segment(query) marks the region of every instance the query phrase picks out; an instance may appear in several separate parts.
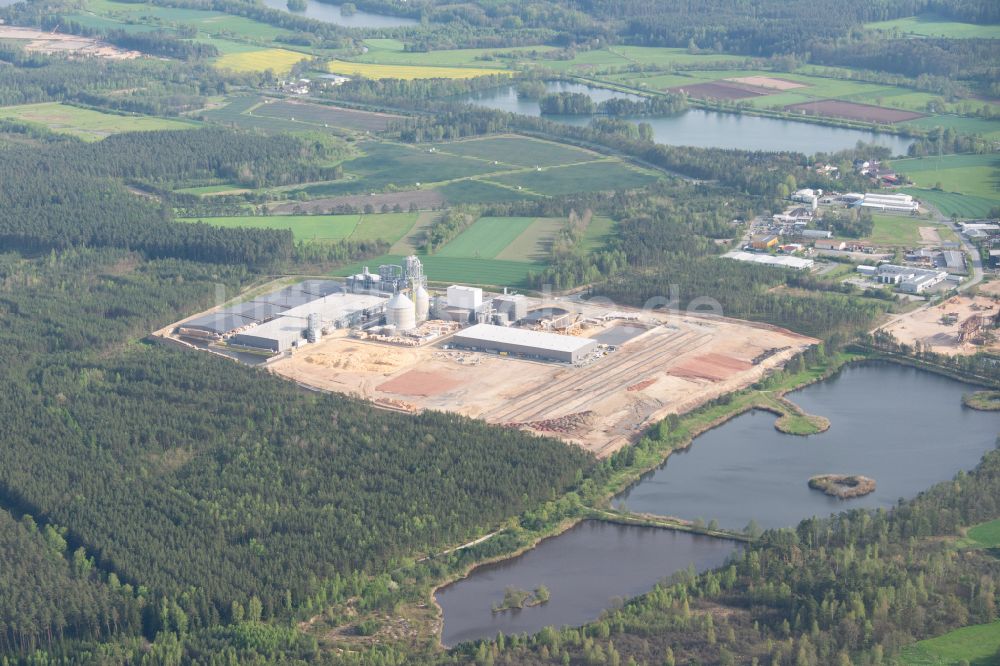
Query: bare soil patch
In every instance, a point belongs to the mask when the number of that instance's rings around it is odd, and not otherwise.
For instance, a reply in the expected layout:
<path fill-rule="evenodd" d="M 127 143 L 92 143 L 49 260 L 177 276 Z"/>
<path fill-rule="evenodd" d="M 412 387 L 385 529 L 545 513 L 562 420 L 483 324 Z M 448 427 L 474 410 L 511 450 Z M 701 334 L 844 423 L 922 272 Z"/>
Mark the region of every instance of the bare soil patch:
<path fill-rule="evenodd" d="M 668 89 L 668 92 L 684 93 L 693 98 L 702 99 L 733 100 L 772 94 L 773 90 L 745 85 L 740 85 L 732 83 L 716 82 L 707 82 L 690 85 L 676 87 Z"/>
<path fill-rule="evenodd" d="M 51 55 L 56 54 L 96 57 L 121 60 L 142 57 L 141 52 L 122 49 L 107 43 L 88 37 L 48 32 L 30 28 L 0 25 L 0 40 L 15 40 L 25 42 L 24 51 Z"/>
<path fill-rule="evenodd" d="M 914 112 L 838 100 L 821 100 L 784 106 L 785 111 L 799 112 L 808 115 L 817 115 L 842 118 L 867 122 L 890 124 L 924 117 L 924 114 Z"/>
<path fill-rule="evenodd" d="M 726 379 L 734 374 L 744 371 L 753 366 L 751 362 L 715 353 L 711 353 L 696 357 L 671 369 L 670 374 L 675 376 L 696 379 L 705 379 L 711 381 L 718 381 Z"/>
<path fill-rule="evenodd" d="M 941 239 L 937 229 L 933 227 L 919 227 L 919 231 L 921 243 L 935 244 L 936 245 L 941 243 Z"/>
<path fill-rule="evenodd" d="M 758 88 L 762 88 L 780 91 L 790 90 L 799 88 L 808 87 L 804 84 L 797 82 L 779 78 L 763 76 L 748 76 L 726 79 L 728 81 Z"/>
<path fill-rule="evenodd" d="M 457 387 L 464 383 L 460 378 L 453 377 L 446 374 L 416 370 L 410 370 L 378 386 L 377 390 L 381 392 L 392 393 L 409 396 L 419 396 L 426 397 L 439 395 Z"/>

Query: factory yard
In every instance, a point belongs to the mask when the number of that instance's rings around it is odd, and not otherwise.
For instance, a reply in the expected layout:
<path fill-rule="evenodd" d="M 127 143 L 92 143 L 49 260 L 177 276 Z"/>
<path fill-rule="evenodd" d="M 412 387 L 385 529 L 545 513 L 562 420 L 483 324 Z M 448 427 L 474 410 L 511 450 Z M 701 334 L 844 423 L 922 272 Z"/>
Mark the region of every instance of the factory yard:
<path fill-rule="evenodd" d="M 604 319 L 609 310 L 583 305 L 581 319 L 592 323 L 576 331 L 578 335 L 619 344 L 615 350 L 579 365 L 528 360 L 516 357 L 449 348 L 449 338 L 427 346 L 404 348 L 356 339 L 341 331 L 269 365 L 272 372 L 308 386 L 365 398 L 382 407 L 415 413 L 425 409 L 449 411 L 511 427 L 518 427 L 578 444 L 600 456 L 606 456 L 637 437 L 644 428 L 672 413 L 685 412 L 715 397 L 749 385 L 816 340 L 773 327 L 732 320 L 663 313 L 641 313 L 638 320 Z"/>
<path fill-rule="evenodd" d="M 982 296 L 955 296 L 940 304 L 932 307 L 919 309 L 897 318 L 881 329 L 893 335 L 901 343 L 912 346 L 919 342 L 923 349 L 947 355 L 968 355 L 983 351 L 1000 352 L 1000 343 L 995 339 L 985 340 L 973 330 L 983 319 L 1000 317 L 1000 301 Z M 979 318 L 980 322 L 967 323 L 973 318 Z M 963 337 L 963 324 L 968 332 Z"/>

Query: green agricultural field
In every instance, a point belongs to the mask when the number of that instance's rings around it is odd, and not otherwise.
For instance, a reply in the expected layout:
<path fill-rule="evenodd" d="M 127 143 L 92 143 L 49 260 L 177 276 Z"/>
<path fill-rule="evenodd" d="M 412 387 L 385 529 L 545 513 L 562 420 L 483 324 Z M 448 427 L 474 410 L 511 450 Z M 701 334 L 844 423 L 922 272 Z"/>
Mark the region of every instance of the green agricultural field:
<path fill-rule="evenodd" d="M 553 46 L 538 46 L 503 48 L 483 48 L 440 50 L 425 52 L 406 52 L 396 48 L 396 40 L 365 40 L 369 48 L 369 53 L 350 59 L 354 62 L 390 65 L 408 65 L 434 67 L 469 67 L 477 69 L 507 69 L 519 62 L 530 62 L 542 53 L 555 50 Z M 388 42 L 388 48 L 381 48 L 381 42 Z"/>
<path fill-rule="evenodd" d="M 354 231 L 350 236 L 351 240 L 363 241 L 368 240 L 384 240 L 391 244 L 396 243 L 410 232 L 418 218 L 418 213 L 410 213 L 392 213 L 370 214 L 361 215 L 361 219 Z"/>
<path fill-rule="evenodd" d="M 56 132 L 73 135 L 88 141 L 96 141 L 113 134 L 137 131 L 192 129 L 200 124 L 194 121 L 159 118 L 151 116 L 121 115 L 102 112 L 55 102 L 40 103 L 5 107 L 0 107 L 0 118 L 19 120 L 44 126 Z"/>
<path fill-rule="evenodd" d="M 566 220 L 562 218 L 535 218 L 530 226 L 525 230 L 495 257 L 502 260 L 543 262 L 548 259 L 553 242 L 560 232 L 565 224 Z"/>
<path fill-rule="evenodd" d="M 947 191 L 985 197 L 1000 196 L 1000 155 L 994 154 L 975 155 L 971 154 L 960 154 L 908 159 L 895 160 L 891 163 L 895 170 L 906 175 L 918 186 L 924 188 L 938 188 Z"/>
<path fill-rule="evenodd" d="M 955 22 L 933 14 L 929 13 L 916 16 L 893 20 L 865 24 L 865 29 L 887 32 L 897 32 L 904 35 L 911 35 L 927 37 L 966 38 L 1000 39 L 1000 26 L 994 25 L 983 25 Z"/>
<path fill-rule="evenodd" d="M 909 666 L 957 666 L 963 661 L 973 666 L 994 666 L 1000 662 L 1000 620 L 992 623 L 965 627 L 934 638 L 924 640 L 903 648 L 900 662 Z"/>
<path fill-rule="evenodd" d="M 383 213 L 385 214 L 313 215 L 281 215 L 184 218 L 183 221 L 194 222 L 200 221 L 217 226 L 278 229 L 290 229 L 296 241 L 332 242 L 349 238 L 353 240 L 384 240 L 393 244 L 407 234 L 417 220 L 417 213 Z"/>
<path fill-rule="evenodd" d="M 368 142 L 362 145 L 363 155 L 344 163 L 345 178 L 340 181 L 307 186 L 301 189 L 310 197 L 317 197 L 379 191 L 392 186 L 409 189 L 435 183 L 440 183 L 487 173 L 508 170 L 495 167 L 482 161 L 430 151 L 425 148 L 417 148 L 400 144 Z"/>
<path fill-rule="evenodd" d="M 898 160 L 892 162 L 893 167 L 910 178 L 918 187 L 904 189 L 908 193 L 935 206 L 945 215 L 964 217 L 985 217 L 991 209 L 1000 205 L 1000 156 L 993 154 L 980 155 L 962 154 Z"/>
<path fill-rule="evenodd" d="M 929 203 L 947 217 L 972 218 L 976 219 L 987 217 L 993 209 L 1000 207 L 1000 201 L 994 198 L 979 197 L 957 193 L 911 187 L 901 190 L 910 194 L 922 202 Z"/>
<path fill-rule="evenodd" d="M 591 220 L 583 239 L 583 246 L 589 252 L 597 251 L 605 247 L 613 235 L 615 223 L 612 219 L 600 216 L 594 216 Z"/>
<path fill-rule="evenodd" d="M 493 259 L 527 229 L 534 220 L 529 217 L 481 217 L 466 230 L 435 253 L 435 256 L 446 257 Z"/>
<path fill-rule="evenodd" d="M 453 182 L 437 188 L 449 203 L 454 204 L 481 203 L 490 203 L 514 201 L 538 198 L 535 194 L 508 188 L 474 179 Z"/>
<path fill-rule="evenodd" d="M 926 221 L 916 217 L 904 215 L 899 216 L 873 213 L 874 229 L 869 239 L 874 244 L 893 246 L 911 246 L 919 244 L 920 238 L 919 227 L 928 225 Z"/>
<path fill-rule="evenodd" d="M 936 115 L 904 122 L 901 126 L 910 126 L 922 129 L 931 129 L 937 127 L 944 129 L 950 129 L 964 133 L 980 135 L 987 139 L 1000 140 L 1000 121 L 980 118 L 969 118 L 952 115 Z"/>
<path fill-rule="evenodd" d="M 492 287 L 526 287 L 528 274 L 533 271 L 540 272 L 544 265 L 520 262 L 485 259 L 445 257 L 434 255 L 426 256 L 421 254 L 420 258 L 430 281 L 444 283 L 460 283 Z M 360 272 L 363 266 L 374 268 L 381 264 L 392 263 L 399 264 L 404 258 L 399 255 L 386 255 L 339 268 L 333 274 L 337 276 L 344 276 Z"/>
<path fill-rule="evenodd" d="M 350 236 L 358 225 L 362 216 L 356 215 L 274 215 L 272 216 L 240 216 L 183 218 L 182 221 L 193 222 L 201 221 L 214 226 L 275 229 L 291 229 L 296 240 L 322 241 L 324 242 L 341 240 Z"/>
<path fill-rule="evenodd" d="M 227 104 L 219 108 L 215 108 L 202 112 L 203 117 L 208 121 L 230 126 L 246 129 L 254 129 L 269 133 L 286 132 L 318 131 L 337 134 L 338 130 L 333 127 L 327 128 L 318 124 L 302 123 L 284 118 L 262 115 L 253 112 L 261 105 L 263 98 L 255 96 L 237 96 L 229 99 Z"/>
<path fill-rule="evenodd" d="M 557 196 L 579 192 L 628 189 L 642 187 L 656 180 L 655 176 L 626 166 L 618 161 L 604 160 L 584 164 L 525 171 L 489 179 L 508 186 L 520 187 L 533 193 L 548 196 Z"/>
<path fill-rule="evenodd" d="M 199 32 L 207 36 L 232 36 L 258 42 L 273 42 L 276 38 L 292 36 L 292 32 L 251 19 L 215 11 L 174 7 L 166 7 L 149 4 L 126 2 L 117 2 L 113 0 L 86 0 L 85 7 L 91 12 L 99 16 L 109 17 L 121 21 L 169 28 L 184 25 L 194 26 Z"/>
<path fill-rule="evenodd" d="M 242 194 L 250 191 L 249 189 L 243 188 L 238 184 L 234 183 L 226 183 L 222 184 L 182 188 L 174 190 L 174 192 L 182 194 L 191 194 L 199 196 L 215 196 L 229 194 Z"/>
<path fill-rule="evenodd" d="M 438 144 L 435 149 L 444 153 L 480 159 L 491 164 L 495 161 L 503 165 L 512 165 L 521 167 L 550 166 L 570 164 L 594 160 L 601 156 L 589 151 L 548 141 L 512 135 L 479 139 L 474 139 Z M 494 170 L 500 170 L 504 167 L 498 165 Z"/>

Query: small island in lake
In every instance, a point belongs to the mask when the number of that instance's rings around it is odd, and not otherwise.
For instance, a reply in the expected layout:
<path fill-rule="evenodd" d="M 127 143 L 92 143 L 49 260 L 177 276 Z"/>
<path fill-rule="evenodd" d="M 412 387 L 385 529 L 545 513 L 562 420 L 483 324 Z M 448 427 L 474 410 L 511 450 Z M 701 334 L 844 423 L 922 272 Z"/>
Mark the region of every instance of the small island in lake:
<path fill-rule="evenodd" d="M 543 584 L 532 592 L 512 587 L 506 587 L 503 601 L 498 605 L 494 605 L 492 608 L 493 613 L 500 613 L 512 610 L 541 605 L 549 601 L 550 596 L 549 591 Z"/>
<path fill-rule="evenodd" d="M 868 477 L 857 475 L 827 474 L 811 477 L 808 484 L 810 488 L 822 491 L 828 495 L 842 499 L 849 499 L 867 495 L 875 490 L 876 485 L 875 480 Z"/>

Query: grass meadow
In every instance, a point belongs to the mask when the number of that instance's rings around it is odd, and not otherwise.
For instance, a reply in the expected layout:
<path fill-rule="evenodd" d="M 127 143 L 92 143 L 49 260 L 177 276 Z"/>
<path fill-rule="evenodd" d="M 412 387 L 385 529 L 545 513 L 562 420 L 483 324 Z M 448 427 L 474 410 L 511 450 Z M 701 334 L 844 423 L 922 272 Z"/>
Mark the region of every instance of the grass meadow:
<path fill-rule="evenodd" d="M 918 245 L 920 241 L 919 227 L 928 225 L 926 221 L 916 217 L 905 215 L 898 216 L 894 215 L 873 213 L 874 228 L 869 240 L 879 245 L 902 246 L 909 246 Z"/>
<path fill-rule="evenodd" d="M 417 213 L 384 213 L 386 214 L 310 215 L 236 216 L 187 218 L 182 221 L 195 222 L 200 221 L 217 226 L 230 227 L 281 229 L 290 229 L 296 241 L 332 242 L 346 239 L 359 240 L 374 240 L 381 239 L 393 244 L 406 235 L 416 222 Z"/>
<path fill-rule="evenodd" d="M 910 35 L 924 37 L 940 37 L 956 39 L 969 38 L 1000 39 L 1000 26 L 994 25 L 983 25 L 955 22 L 931 13 L 926 13 L 920 15 L 892 20 L 865 24 L 865 29 L 886 32 L 897 32 L 904 35 Z"/>
<path fill-rule="evenodd" d="M 987 624 L 975 625 L 955 630 L 944 635 L 918 642 L 902 649 L 900 662 L 909 666 L 958 666 L 962 661 L 972 666 L 993 666 L 997 664 L 1000 651 L 1000 620 Z"/>
<path fill-rule="evenodd" d="M 53 131 L 76 136 L 87 141 L 96 141 L 113 134 L 138 131 L 191 129 L 201 124 L 191 120 L 167 119 L 150 116 L 122 115 L 102 112 L 55 102 L 39 103 L 4 107 L 0 107 L 0 118 L 18 120 L 44 126 Z"/>
<path fill-rule="evenodd" d="M 509 73 L 502 69 L 477 67 L 444 67 L 423 65 L 387 64 L 377 64 L 334 60 L 326 63 L 325 68 L 330 72 L 347 76 L 360 77 L 372 79 L 402 79 L 406 80 L 438 78 L 459 79 L 472 78 L 494 74 L 504 74 Z"/>

